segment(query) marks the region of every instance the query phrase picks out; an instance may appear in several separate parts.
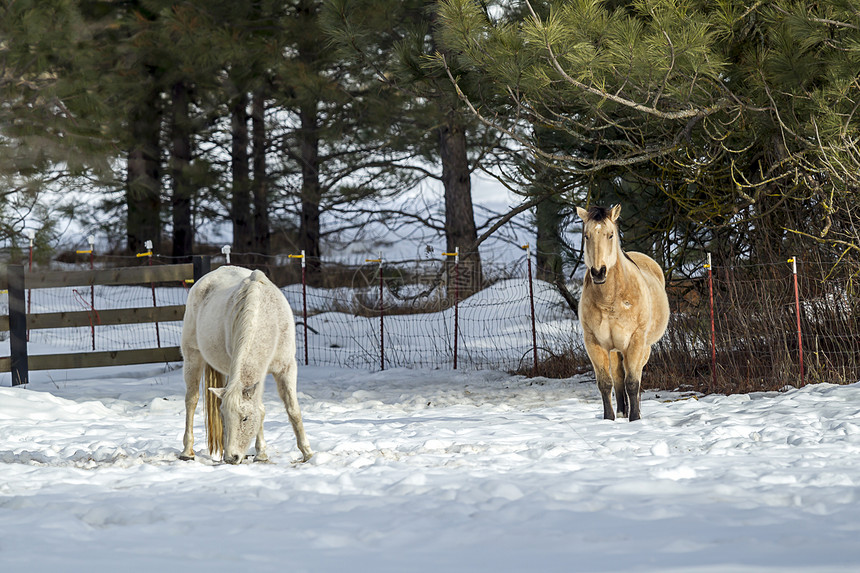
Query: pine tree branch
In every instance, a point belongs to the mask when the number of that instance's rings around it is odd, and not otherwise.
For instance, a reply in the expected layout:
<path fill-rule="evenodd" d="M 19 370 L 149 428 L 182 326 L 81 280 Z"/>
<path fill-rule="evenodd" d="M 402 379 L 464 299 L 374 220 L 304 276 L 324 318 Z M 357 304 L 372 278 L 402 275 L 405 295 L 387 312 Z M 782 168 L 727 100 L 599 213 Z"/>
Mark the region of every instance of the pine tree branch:
<path fill-rule="evenodd" d="M 525 202 L 507 213 L 501 217 L 489 228 L 477 238 L 473 248 L 477 248 L 481 243 L 492 235 L 497 230 L 517 215 L 537 205 L 556 193 L 550 192 L 534 196 L 530 200 Z"/>
<path fill-rule="evenodd" d="M 720 99 L 715 105 L 701 109 L 694 108 L 677 111 L 659 111 L 655 106 L 657 102 L 651 106 L 644 105 L 583 83 L 570 76 L 560 64 L 548 39 L 547 38 L 544 45 L 553 68 L 560 74 L 565 81 L 578 89 L 643 113 L 667 120 L 678 120 L 711 115 L 729 107 L 730 101 L 726 98 Z M 530 2 L 526 0 L 526 4 L 537 25 L 541 24 L 540 18 L 535 13 Z"/>
<path fill-rule="evenodd" d="M 561 167 L 572 172 L 583 173 L 595 172 L 610 167 L 628 166 L 652 160 L 669 154 L 677 150 L 678 143 L 681 133 L 677 135 L 672 143 L 665 145 L 640 148 L 625 156 L 613 159 L 594 159 L 578 156 L 548 153 L 534 145 L 529 141 L 498 123 L 490 120 L 480 113 L 468 97 L 462 90 L 451 72 L 446 60 L 442 54 L 437 53 L 437 57 L 443 64 L 445 70 L 458 96 L 467 106 L 472 113 L 480 122 L 489 127 L 503 133 L 521 144 L 538 157 L 548 161 L 547 165 L 558 167 L 554 162 L 575 163 L 587 165 L 590 167 L 572 169 L 568 167 Z M 696 115 L 691 120 L 698 119 Z"/>

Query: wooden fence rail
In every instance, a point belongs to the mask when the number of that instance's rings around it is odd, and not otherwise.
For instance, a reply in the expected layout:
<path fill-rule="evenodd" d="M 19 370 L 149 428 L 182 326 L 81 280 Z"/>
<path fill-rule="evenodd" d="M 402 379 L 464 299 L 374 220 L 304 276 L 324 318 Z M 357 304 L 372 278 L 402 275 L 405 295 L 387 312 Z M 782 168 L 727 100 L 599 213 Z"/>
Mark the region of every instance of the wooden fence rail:
<path fill-rule="evenodd" d="M 5 273 L 0 273 L 0 289 L 7 289 L 9 294 L 9 315 L 0 317 L 0 331 L 10 331 L 10 357 L 0 357 L 0 372 L 12 372 L 12 386 L 28 383 L 29 370 L 65 369 L 182 361 L 179 347 L 152 348 L 27 356 L 27 330 L 91 326 L 91 315 L 90 311 L 79 311 L 26 314 L 25 292 L 30 289 L 177 282 L 192 279 L 196 281 L 211 269 L 210 256 L 196 256 L 192 263 L 170 265 L 59 272 L 25 272 L 22 265 L 7 265 Z M 173 306 L 103 310 L 99 312 L 99 325 L 134 324 L 183 320 L 184 305 Z"/>

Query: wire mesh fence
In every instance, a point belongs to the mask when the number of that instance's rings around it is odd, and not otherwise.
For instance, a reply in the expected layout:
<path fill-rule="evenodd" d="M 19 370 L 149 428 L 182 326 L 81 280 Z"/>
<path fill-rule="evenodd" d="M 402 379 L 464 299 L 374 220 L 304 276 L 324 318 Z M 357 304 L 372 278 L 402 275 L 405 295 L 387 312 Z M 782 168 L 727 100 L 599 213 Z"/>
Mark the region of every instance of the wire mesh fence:
<path fill-rule="evenodd" d="M 512 276 L 497 282 L 462 301 L 455 300 L 444 285 L 413 285 L 418 292 L 410 297 L 394 296 L 383 280 L 381 313 L 378 289 L 308 289 L 308 319 L 297 318 L 308 325 L 307 348 L 310 363 L 376 369 L 398 367 L 453 368 L 456 354 L 458 368 L 477 369 L 484 368 L 517 369 L 533 364 L 534 342 L 527 277 Z M 536 338 L 540 358 L 550 353 L 562 353 L 576 343 L 578 329 L 574 313 L 551 284 L 540 281 L 534 284 Z M 292 286 L 283 289 L 293 309 L 302 308 L 301 287 Z M 298 357 L 304 356 L 303 324 L 298 327 Z M 455 312 L 459 317 L 455 332 Z"/>
<path fill-rule="evenodd" d="M 295 282 L 281 287 L 297 318 L 297 355 L 300 361 L 307 355 L 309 364 L 371 369 L 399 367 L 454 368 L 477 369 L 483 368 L 520 369 L 532 365 L 536 342 L 539 359 L 569 349 L 577 343 L 575 313 L 551 284 L 536 280 L 529 288 L 525 256 L 509 264 L 484 264 L 480 284 L 474 284 L 475 276 L 466 265 L 453 266 L 447 260 L 412 260 L 363 264 L 323 263 L 323 286 L 308 286 Z M 76 352 L 179 345 L 182 322 L 112 325 L 99 325 L 100 310 L 182 305 L 187 299 L 187 285 L 172 284 L 35 289 L 27 293 L 29 314 L 81 311 L 91 312 L 91 327 L 39 329 L 27 333 L 36 354 L 40 345 Z M 96 257 L 55 265 L 56 271 L 171 263 L 172 258 Z M 263 266 L 271 276 L 284 280 L 302 280 L 300 262 L 286 254 L 269 258 Z M 230 262 L 241 264 L 245 254 L 234 254 Z M 0 301 L 0 313 L 9 306 L 4 294 Z M 227 257 L 220 256 L 213 263 L 227 264 Z"/>
<path fill-rule="evenodd" d="M 808 382 L 850 383 L 860 380 L 860 301 L 855 277 L 832 275 L 833 265 L 810 261 L 796 261 L 786 263 L 727 266 L 715 266 L 698 278 L 669 285 L 672 314 L 667 334 L 655 347 L 648 382 L 663 388 L 685 386 L 707 392 L 745 392 L 755 390 L 777 390 L 787 385 L 800 386 Z"/>
<path fill-rule="evenodd" d="M 51 328 L 28 331 L 29 343 L 60 347 L 69 351 L 82 352 L 100 350 L 121 350 L 137 348 L 178 346 L 180 342 L 182 323 L 178 321 L 137 324 L 101 325 L 98 312 L 111 309 L 135 309 L 156 306 L 185 305 L 187 288 L 179 282 L 175 285 L 150 285 L 75 287 L 34 289 L 27 292 L 28 312 L 33 314 L 76 311 L 90 312 L 91 327 Z"/>
<path fill-rule="evenodd" d="M 258 264 L 250 265 L 235 253 L 231 263 L 263 267 L 280 285 L 297 319 L 297 357 L 308 364 L 367 369 L 395 368 L 488 369 L 545 373 L 548 362 L 565 361 L 576 371 L 589 370 L 575 310 L 554 284 L 534 279 L 527 255 L 504 264 L 484 263 L 480 275 L 449 260 L 371 261 L 351 265 L 317 260 L 322 278 L 316 277 L 317 286 L 303 285 L 302 259 L 284 254 L 264 259 L 253 255 Z M 831 275 L 832 265 L 799 261 L 796 296 L 791 264 L 716 266 L 667 285 L 672 313 L 667 333 L 655 347 L 644 378 L 645 387 L 690 388 L 703 391 L 736 392 L 777 389 L 806 382 L 854 382 L 860 380 L 860 302 L 854 277 Z M 184 304 L 188 289 L 182 283 L 117 287 L 34 289 L 29 305 L 31 313 L 91 310 L 93 328 L 32 330 L 30 342 L 80 351 L 179 345 L 182 322 L 109 326 L 98 325 L 98 310 Z M 95 257 L 95 266 L 171 263 L 168 257 L 153 257 L 149 261 Z M 76 263 L 65 263 L 63 269 L 90 268 L 88 258 Z M 575 297 L 579 281 L 568 285 Z"/>

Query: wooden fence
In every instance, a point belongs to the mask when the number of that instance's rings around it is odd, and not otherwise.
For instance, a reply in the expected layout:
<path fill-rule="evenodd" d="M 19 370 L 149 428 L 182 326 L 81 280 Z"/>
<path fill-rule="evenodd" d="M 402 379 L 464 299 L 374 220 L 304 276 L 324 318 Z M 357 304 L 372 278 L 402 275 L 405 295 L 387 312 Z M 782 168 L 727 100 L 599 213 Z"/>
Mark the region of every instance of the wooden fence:
<path fill-rule="evenodd" d="M 65 369 L 182 361 L 179 347 L 171 347 L 41 355 L 28 356 L 27 335 L 28 330 L 90 326 L 92 319 L 91 311 L 79 311 L 27 314 L 26 292 L 32 289 L 66 287 L 90 287 L 96 285 L 122 285 L 179 282 L 202 277 L 210 268 L 210 257 L 202 256 L 193 258 L 193 263 L 60 272 L 26 272 L 22 265 L 7 265 L 5 273 L 0 273 L 0 289 L 7 289 L 9 294 L 9 315 L 0 316 L 0 331 L 9 331 L 10 343 L 10 357 L 0 357 L 0 372 L 12 372 L 12 386 L 28 383 L 29 370 Z M 160 307 L 132 308 L 99 311 L 99 325 L 112 325 L 178 321 L 183 319 L 184 304 Z"/>

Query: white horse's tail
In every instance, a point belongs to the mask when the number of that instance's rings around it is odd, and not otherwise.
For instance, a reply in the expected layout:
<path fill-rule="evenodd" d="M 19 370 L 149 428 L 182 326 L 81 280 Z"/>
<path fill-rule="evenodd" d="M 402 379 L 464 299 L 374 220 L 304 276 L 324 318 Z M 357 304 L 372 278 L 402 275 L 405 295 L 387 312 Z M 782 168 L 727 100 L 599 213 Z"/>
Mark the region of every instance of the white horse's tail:
<path fill-rule="evenodd" d="M 210 456 L 214 458 L 220 456 L 223 451 L 223 425 L 220 411 L 221 399 L 208 390 L 211 388 L 221 388 L 225 387 L 225 376 L 207 364 L 205 368 L 204 383 L 204 392 L 205 412 L 207 435 L 207 442 Z"/>

